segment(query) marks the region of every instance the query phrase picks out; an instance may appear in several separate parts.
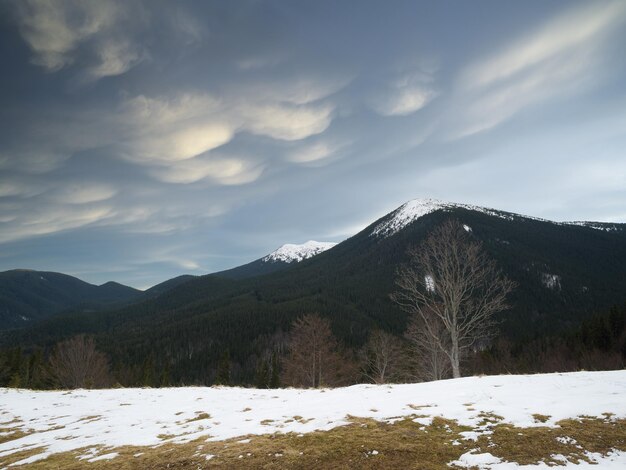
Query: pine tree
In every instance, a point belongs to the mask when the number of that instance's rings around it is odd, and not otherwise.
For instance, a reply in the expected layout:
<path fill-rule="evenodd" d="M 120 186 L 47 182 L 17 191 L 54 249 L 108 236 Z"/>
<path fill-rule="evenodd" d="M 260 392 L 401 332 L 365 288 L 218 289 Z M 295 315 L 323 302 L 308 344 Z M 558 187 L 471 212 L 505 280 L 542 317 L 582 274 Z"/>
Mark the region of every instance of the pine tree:
<path fill-rule="evenodd" d="M 609 318 L 609 327 L 611 335 L 614 340 L 618 338 L 621 334 L 625 326 L 626 318 L 625 312 L 620 312 L 617 307 L 618 306 L 614 306 L 610 309 Z"/>
<path fill-rule="evenodd" d="M 147 387 L 153 387 L 153 382 L 154 372 L 152 356 L 149 356 L 144 362 L 142 376 L 142 386 Z"/>
<path fill-rule="evenodd" d="M 269 373 L 267 361 L 261 358 L 258 363 L 255 376 L 255 387 L 259 389 L 264 389 L 268 388 L 269 378 Z"/>
<path fill-rule="evenodd" d="M 215 384 L 220 385 L 230 385 L 231 380 L 230 373 L 230 355 L 228 350 L 225 350 L 218 364 L 217 369 Z"/>
<path fill-rule="evenodd" d="M 170 365 L 168 362 L 163 369 L 160 379 L 160 387 L 169 387 L 171 383 L 170 378 Z"/>
<path fill-rule="evenodd" d="M 21 376 L 19 371 L 15 371 L 17 372 L 14 372 L 9 381 L 8 386 L 10 388 L 20 388 L 22 385 L 22 381 Z"/>
<path fill-rule="evenodd" d="M 280 387 L 280 377 L 279 364 L 278 355 L 275 351 L 272 356 L 272 367 L 271 374 L 269 382 L 269 388 L 275 389 Z"/>

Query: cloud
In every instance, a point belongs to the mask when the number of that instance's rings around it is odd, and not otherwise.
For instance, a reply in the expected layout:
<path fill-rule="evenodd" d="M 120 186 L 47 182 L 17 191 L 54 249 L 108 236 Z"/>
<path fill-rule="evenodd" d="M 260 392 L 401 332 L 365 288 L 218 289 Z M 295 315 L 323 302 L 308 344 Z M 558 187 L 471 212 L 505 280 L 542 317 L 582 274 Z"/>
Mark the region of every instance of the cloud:
<path fill-rule="evenodd" d="M 521 73 L 530 68 L 561 55 L 572 52 L 581 47 L 586 47 L 590 41 L 596 41 L 601 33 L 623 20 L 626 12 L 626 4 L 618 1 L 588 4 L 584 8 L 572 11 L 558 17 L 530 35 L 516 42 L 497 54 L 472 66 L 463 74 L 462 81 L 464 86 L 468 88 L 487 86 Z"/>
<path fill-rule="evenodd" d="M 59 0 L 55 1 L 45 0 L 21 0 L 14 3 L 16 10 L 19 28 L 24 39 L 29 45 L 33 52 L 32 62 L 52 72 L 58 71 L 74 62 L 74 53 L 81 42 L 92 37 L 114 25 L 120 16 L 121 3 L 105 0 L 101 1 Z"/>
<path fill-rule="evenodd" d="M 300 140 L 321 133 L 327 129 L 332 119 L 333 106 L 329 104 L 304 106 L 275 103 L 262 104 L 246 103 L 239 108 L 242 121 L 242 127 L 254 134 L 266 136 L 280 140 L 291 141 Z"/>
<path fill-rule="evenodd" d="M 89 68 L 88 73 L 92 78 L 99 79 L 104 77 L 120 75 L 126 72 L 140 62 L 145 57 L 145 53 L 136 45 L 131 42 L 127 39 L 108 39 L 99 44 L 96 49 L 96 53 L 99 60 L 96 65 Z"/>
<path fill-rule="evenodd" d="M 232 141 L 238 133 L 245 132 L 279 141 L 298 141 L 323 132 L 328 128 L 333 116 L 333 106 L 328 103 L 306 104 L 297 105 L 282 101 L 269 101 L 267 95 L 260 100 L 249 99 L 246 92 L 241 96 L 233 97 L 226 95 L 218 99 L 207 93 L 188 93 L 166 97 L 148 97 L 143 95 L 127 99 L 120 108 L 120 120 L 126 130 L 126 136 L 119 145 L 126 160 L 148 167 L 148 173 L 159 181 L 176 184 L 191 184 L 202 180 L 221 185 L 238 185 L 250 183 L 259 179 L 267 164 L 257 151 L 256 158 L 229 155 L 220 148 Z"/>
<path fill-rule="evenodd" d="M 405 87 L 396 91 L 395 93 L 391 94 L 385 102 L 380 102 L 376 107 L 377 111 L 384 116 L 403 116 L 411 114 L 423 108 L 436 94 L 431 90 L 424 89 L 420 87 Z"/>
<path fill-rule="evenodd" d="M 421 109 L 433 99 L 437 96 L 437 92 L 433 89 L 433 74 L 419 70 L 401 74 L 378 89 L 370 99 L 371 106 L 375 111 L 384 116 L 404 116 L 412 114 Z"/>
<path fill-rule="evenodd" d="M 595 58 L 590 54 L 580 52 L 575 60 L 554 61 L 537 68 L 531 73 L 505 85 L 495 87 L 485 92 L 471 97 L 469 101 L 461 107 L 462 111 L 458 114 L 462 122 L 455 135 L 456 139 L 488 130 L 495 127 L 528 106 L 576 92 L 588 84 L 589 77 L 586 73 Z"/>
<path fill-rule="evenodd" d="M 246 159 L 229 157 L 220 157 L 211 155 L 207 155 L 180 162 L 173 166 L 157 167 L 152 170 L 152 174 L 159 180 L 170 183 L 178 183 L 187 184 L 206 179 L 222 185 L 237 185 L 249 183 L 256 180 L 261 174 L 263 170 L 263 166 L 254 164 Z"/>
<path fill-rule="evenodd" d="M 451 128 L 450 137 L 454 139 L 465 137 L 494 128 L 527 107 L 581 92 L 597 84 L 606 75 L 606 67 L 604 50 L 609 44 L 608 33 L 626 18 L 626 4 L 618 2 L 598 3 L 563 14 L 532 33 L 508 46 L 496 54 L 470 65 L 461 73 L 448 120 Z"/>
<path fill-rule="evenodd" d="M 50 148 L 55 146 L 48 141 L 46 146 L 44 143 L 39 144 L 27 143 L 24 148 L 20 148 L 8 150 L 6 154 L 0 156 L 0 170 L 10 171 L 10 170 L 33 175 L 48 173 L 60 167 L 69 158 L 69 154 L 65 153 L 60 147 L 52 152 Z"/>
<path fill-rule="evenodd" d="M 226 124 L 210 122 L 201 123 L 191 123 L 189 127 L 183 127 L 171 129 L 164 128 L 160 133 L 156 128 L 153 133 L 141 135 L 139 139 L 131 143 L 131 147 L 128 154 L 131 159 L 149 162 L 175 162 L 192 158 L 223 145 L 231 140 L 234 134 L 233 130 Z"/>
<path fill-rule="evenodd" d="M 182 268 L 188 270 L 200 270 L 202 269 L 199 264 L 195 261 L 187 259 L 181 259 L 176 261 L 176 264 Z"/>
<path fill-rule="evenodd" d="M 222 108 L 220 101 L 207 94 L 184 94 L 171 98 L 151 98 L 141 95 L 125 101 L 121 108 L 121 120 L 128 129 L 126 140 L 122 145 L 126 158 L 141 163 L 152 163 L 173 162 L 191 158 L 218 147 L 230 141 L 234 134 L 234 128 L 222 116 Z"/>
<path fill-rule="evenodd" d="M 56 207 L 49 204 L 41 204 L 40 206 L 32 207 L 28 213 L 21 211 L 19 206 L 15 206 L 13 213 L 9 212 L 8 218 L 11 222 L 4 222 L 0 234 L 0 243 L 36 236 L 45 235 L 86 226 L 107 218 L 113 214 L 113 209 L 108 206 L 100 206 Z"/>
<path fill-rule="evenodd" d="M 111 198 L 117 193 L 117 189 L 108 184 L 80 182 L 82 183 L 64 183 L 62 188 L 54 192 L 53 199 L 58 202 L 69 204 L 83 204 L 97 202 L 107 200 Z"/>
<path fill-rule="evenodd" d="M 290 153 L 287 158 L 289 161 L 297 163 L 305 163 L 316 162 L 330 157 L 335 152 L 335 148 L 326 142 L 317 142 L 310 145 L 299 147 Z"/>
<path fill-rule="evenodd" d="M 0 188 L 0 197 L 16 196 L 25 194 L 29 192 L 29 188 L 25 187 L 24 183 L 20 183 L 13 181 L 1 181 Z"/>
<path fill-rule="evenodd" d="M 241 59 L 235 61 L 236 66 L 242 70 L 246 71 L 259 69 L 276 65 L 282 62 L 285 58 L 278 55 L 263 57 L 264 56 L 248 57 Z"/>
<path fill-rule="evenodd" d="M 351 74 L 334 71 L 322 76 L 316 71 L 310 72 L 301 72 L 296 75 L 291 74 L 287 76 L 272 77 L 271 81 L 266 81 L 262 83 L 253 83 L 246 87 L 249 95 L 254 96 L 262 96 L 264 101 L 287 103 L 295 105 L 303 105 L 313 103 L 324 99 L 336 93 L 345 88 L 351 83 L 355 76 Z"/>

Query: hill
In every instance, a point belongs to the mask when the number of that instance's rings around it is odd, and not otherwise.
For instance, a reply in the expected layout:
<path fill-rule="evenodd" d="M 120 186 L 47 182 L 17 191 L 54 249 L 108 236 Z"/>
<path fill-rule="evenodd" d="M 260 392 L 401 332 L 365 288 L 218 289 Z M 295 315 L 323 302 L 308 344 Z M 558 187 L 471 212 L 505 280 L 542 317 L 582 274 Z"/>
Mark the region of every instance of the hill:
<path fill-rule="evenodd" d="M 150 298 L 156 297 L 170 290 L 183 284 L 196 278 L 198 276 L 188 275 L 181 275 L 158 284 L 144 291 L 145 297 Z"/>
<path fill-rule="evenodd" d="M 17 269 L 0 273 L 0 329 L 21 327 L 69 309 L 92 310 L 112 307 L 138 299 L 143 293 L 139 290 L 114 282 L 108 282 L 99 286 L 93 285 L 71 276 L 59 273 Z"/>
<path fill-rule="evenodd" d="M 229 279 L 243 279 L 272 273 L 280 271 L 296 265 L 301 262 L 311 258 L 335 246 L 337 243 L 327 242 L 319 242 L 310 240 L 302 244 L 285 244 L 266 256 L 241 266 L 228 270 L 215 273 L 216 276 L 223 277 Z"/>
<path fill-rule="evenodd" d="M 234 383 L 251 383 L 259 360 L 272 352 L 284 350 L 286 334 L 292 321 L 302 313 L 317 312 L 331 319 L 334 333 L 347 347 L 359 348 L 373 327 L 380 327 L 398 335 L 406 327 L 406 315 L 390 301 L 396 267 L 405 260 L 408 247 L 420 243 L 432 228 L 451 217 L 462 222 L 472 237 L 477 239 L 518 287 L 511 299 L 512 309 L 501 316 L 503 335 L 512 339 L 527 338 L 560 331 L 578 324 L 593 313 L 626 300 L 626 224 L 558 223 L 497 210 L 428 200 L 411 201 L 376 221 L 354 236 L 330 249 L 278 272 L 241 279 L 230 279 L 220 275 L 201 276 L 186 282 L 152 299 L 95 316 L 84 313 L 68 314 L 44 321 L 22 331 L 0 337 L 0 345 L 45 346 L 79 332 L 94 333 L 118 369 L 125 370 L 130 384 L 146 373 L 156 381 L 157 371 L 170 370 L 173 383 L 211 383 L 220 357 L 228 350 Z"/>

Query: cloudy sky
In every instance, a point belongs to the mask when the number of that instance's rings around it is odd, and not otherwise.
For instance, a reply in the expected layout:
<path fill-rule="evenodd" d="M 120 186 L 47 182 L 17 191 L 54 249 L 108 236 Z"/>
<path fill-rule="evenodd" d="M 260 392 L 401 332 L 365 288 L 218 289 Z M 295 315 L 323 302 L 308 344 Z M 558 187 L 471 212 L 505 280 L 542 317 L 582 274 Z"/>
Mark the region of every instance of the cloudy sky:
<path fill-rule="evenodd" d="M 115 280 L 142 288 L 182 273 L 204 274 L 251 261 L 288 242 L 340 241 L 409 199 L 425 197 L 483 205 L 558 220 L 626 221 L 626 2 L 527 1 L 521 2 L 313 1 L 91 1 L 15 0 L 0 5 L 0 270 L 22 268 L 61 271 L 95 283 Z"/>

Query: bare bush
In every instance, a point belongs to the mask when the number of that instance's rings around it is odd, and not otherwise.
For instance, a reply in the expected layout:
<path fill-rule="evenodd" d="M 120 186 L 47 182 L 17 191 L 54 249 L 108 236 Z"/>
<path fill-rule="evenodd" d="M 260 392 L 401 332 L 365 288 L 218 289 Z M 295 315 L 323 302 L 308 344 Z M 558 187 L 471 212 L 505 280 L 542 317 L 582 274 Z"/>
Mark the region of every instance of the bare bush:
<path fill-rule="evenodd" d="M 361 354 L 362 355 L 363 373 L 366 377 L 375 383 L 380 384 L 396 381 L 400 378 L 400 367 L 402 363 L 402 349 L 398 338 L 391 334 L 380 330 L 374 330 L 370 335 L 368 341 Z"/>
<path fill-rule="evenodd" d="M 79 388 L 97 388 L 109 386 L 111 382 L 109 372 L 108 360 L 104 354 L 97 350 L 93 338 L 80 335 L 57 344 L 49 359 L 49 370 L 54 381 L 59 387 L 72 389 Z"/>
<path fill-rule="evenodd" d="M 309 387 L 336 386 L 352 383 L 356 370 L 354 363 L 348 355 L 342 351 L 336 339 L 332 334 L 329 321 L 316 314 L 307 314 L 294 321 L 292 326 L 289 344 L 289 353 L 283 362 L 283 376 L 281 381 L 285 384 L 300 387 Z"/>

